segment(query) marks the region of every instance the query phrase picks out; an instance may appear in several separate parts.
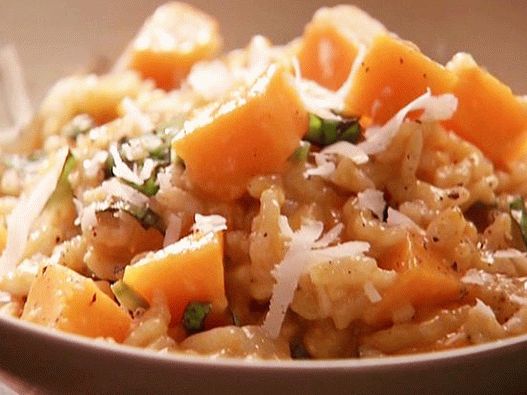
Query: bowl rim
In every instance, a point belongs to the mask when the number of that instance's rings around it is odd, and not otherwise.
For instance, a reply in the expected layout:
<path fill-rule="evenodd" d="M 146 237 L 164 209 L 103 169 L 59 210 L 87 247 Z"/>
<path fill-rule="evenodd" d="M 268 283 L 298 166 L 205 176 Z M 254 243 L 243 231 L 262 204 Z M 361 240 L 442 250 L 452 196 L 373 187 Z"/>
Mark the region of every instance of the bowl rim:
<path fill-rule="evenodd" d="M 103 339 L 94 339 L 75 334 L 63 332 L 6 315 L 0 315 L 0 329 L 17 332 L 18 335 L 30 336 L 32 340 L 37 339 L 73 348 L 79 348 L 87 351 L 134 359 L 142 359 L 146 362 L 178 366 L 184 365 L 223 369 L 254 369 L 291 371 L 295 370 L 310 371 L 324 370 L 347 371 L 355 371 L 396 368 L 407 365 L 424 365 L 450 363 L 454 360 L 483 357 L 495 357 L 522 348 L 527 349 L 527 334 L 520 335 L 476 345 L 465 346 L 460 348 L 394 356 L 373 357 L 350 359 L 296 360 L 266 360 L 254 358 L 225 358 L 213 356 L 155 351 L 107 341 Z"/>

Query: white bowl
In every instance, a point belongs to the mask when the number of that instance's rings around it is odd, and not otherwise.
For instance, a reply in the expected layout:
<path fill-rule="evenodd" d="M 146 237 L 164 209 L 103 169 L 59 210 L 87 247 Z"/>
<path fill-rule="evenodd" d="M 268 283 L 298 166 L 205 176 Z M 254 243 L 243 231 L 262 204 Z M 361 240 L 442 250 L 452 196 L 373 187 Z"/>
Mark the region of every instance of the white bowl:
<path fill-rule="evenodd" d="M 301 393 L 349 394 L 354 393 L 527 393 L 527 336 L 451 351 L 381 359 L 279 362 L 224 360 L 159 354 L 54 332 L 20 321 L 0 316 L 0 368 L 40 388 L 55 392 L 98 393 L 149 393 L 220 394 L 249 393 L 254 394 Z M 33 100 L 37 103 L 52 82 L 64 75 L 92 65 L 100 58 L 113 60 L 159 1 L 101 0 L 81 1 L 49 0 L 42 2 L 27 0 L 0 0 L 0 45 L 11 41 L 19 50 Z M 390 29 L 419 44 L 425 53 L 444 63 L 457 51 L 464 50 L 473 54 L 478 62 L 485 65 L 518 93 L 527 92 L 527 53 L 525 49 L 527 2 L 513 2 L 468 0 L 439 2 L 363 0 L 354 2 L 385 23 Z M 336 1 L 291 0 L 287 2 L 266 2 L 239 0 L 211 2 L 198 0 L 191 2 L 219 17 L 228 48 L 245 45 L 252 34 L 264 33 L 280 44 L 298 35 L 316 8 Z"/>

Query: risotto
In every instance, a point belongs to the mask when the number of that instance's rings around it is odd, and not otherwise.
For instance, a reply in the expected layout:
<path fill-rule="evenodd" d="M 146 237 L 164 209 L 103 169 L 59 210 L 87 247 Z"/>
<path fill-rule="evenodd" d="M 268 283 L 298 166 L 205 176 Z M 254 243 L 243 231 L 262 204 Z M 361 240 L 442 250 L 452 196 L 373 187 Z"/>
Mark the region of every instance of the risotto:
<path fill-rule="evenodd" d="M 2 138 L 0 176 L 0 312 L 56 330 L 159 351 L 239 358 L 287 359 L 362 358 L 458 348 L 527 333 L 527 160 L 527 103 L 475 62 L 469 54 L 458 54 L 443 67 L 360 10 L 349 5 L 320 9 L 306 26 L 302 36 L 281 47 L 260 36 L 253 37 L 246 47 L 219 55 L 222 41 L 216 19 L 183 3 L 169 3 L 159 8 L 147 21 L 109 73 L 71 75 L 53 86 L 31 120 Z M 3 58 L 5 75 L 17 76 L 16 62 Z"/>

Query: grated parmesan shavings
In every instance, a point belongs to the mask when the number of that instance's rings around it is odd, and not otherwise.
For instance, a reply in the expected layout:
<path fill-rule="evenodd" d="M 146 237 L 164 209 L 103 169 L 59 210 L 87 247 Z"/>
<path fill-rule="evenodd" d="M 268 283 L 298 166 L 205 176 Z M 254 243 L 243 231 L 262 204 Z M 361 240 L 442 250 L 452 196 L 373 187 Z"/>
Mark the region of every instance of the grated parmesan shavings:
<path fill-rule="evenodd" d="M 262 327 L 272 338 L 278 337 L 288 308 L 292 301 L 301 275 L 311 265 L 333 259 L 351 256 L 359 256 L 369 250 L 369 244 L 365 242 L 347 242 L 331 247 L 315 249 L 319 239 L 319 245 L 324 245 L 329 239 L 334 239 L 336 231 L 331 230 L 331 236 L 326 238 L 320 238 L 323 231 L 323 224 L 318 221 L 304 223 L 298 231 L 293 232 L 284 216 L 280 216 L 279 224 L 283 234 L 290 238 L 289 246 L 284 257 L 280 263 L 275 266 L 272 273 L 276 280 L 273 290 L 269 309 Z"/>
<path fill-rule="evenodd" d="M 101 186 L 101 190 L 108 196 L 113 196 L 118 198 L 124 201 L 140 207 L 145 205 L 149 203 L 149 198 L 145 195 L 139 192 L 133 188 L 120 182 L 117 178 L 112 178 L 108 180 L 103 182 Z"/>
<path fill-rule="evenodd" d="M 122 179 L 138 185 L 143 185 L 146 180 L 150 177 L 154 169 L 156 164 L 153 160 L 149 158 L 145 160 L 143 165 L 140 171 L 138 169 L 136 164 L 133 165 L 133 169 L 130 169 L 122 159 L 116 145 L 114 143 L 110 148 L 110 153 L 114 161 L 114 165 L 112 169 L 114 175 Z"/>
<path fill-rule="evenodd" d="M 424 94 L 411 102 L 403 108 L 392 118 L 382 126 L 373 126 L 367 129 L 365 133 L 366 140 L 357 146 L 369 155 L 380 153 L 388 147 L 392 140 L 399 130 L 408 114 L 413 111 L 420 110 L 425 110 L 421 117 L 422 120 L 431 121 L 441 121 L 451 118 L 457 108 L 458 101 L 456 97 L 450 94 L 446 94 L 438 96 L 432 96 L 430 89 Z"/>
<path fill-rule="evenodd" d="M 314 244 L 314 248 L 321 248 L 326 247 L 331 244 L 337 241 L 339 236 L 344 228 L 344 225 L 341 223 L 339 223 L 336 225 L 327 232 L 315 243 Z"/>
<path fill-rule="evenodd" d="M 358 192 L 356 207 L 362 210 L 366 209 L 369 210 L 376 215 L 378 219 L 382 220 L 384 211 L 386 204 L 383 193 L 382 191 L 371 189 L 367 189 L 362 192 Z"/>
<path fill-rule="evenodd" d="M 387 218 L 386 223 L 387 221 L 388 226 L 397 227 L 403 227 L 408 229 L 412 229 L 416 231 L 420 234 L 425 234 L 424 230 L 408 217 L 399 211 L 389 207 L 387 211 Z"/>
<path fill-rule="evenodd" d="M 41 178 L 34 188 L 25 195 L 20 198 L 16 206 L 7 219 L 7 240 L 5 248 L 0 258 L 0 274 L 5 274 L 14 270 L 22 258 L 24 253 L 29 235 L 33 224 L 44 208 L 47 202 L 55 190 L 70 149 L 66 147 L 59 150 L 53 159 L 50 168 Z"/>
<path fill-rule="evenodd" d="M 199 214 L 195 214 L 195 222 L 191 229 L 195 232 L 199 232 L 203 233 L 216 232 L 222 231 L 227 229 L 227 224 L 226 220 L 223 216 L 219 215 L 210 215 L 206 216 Z"/>
<path fill-rule="evenodd" d="M 329 160 L 328 156 L 322 153 L 315 153 L 314 156 L 315 162 L 317 166 L 313 168 L 309 168 L 305 170 L 304 175 L 306 177 L 315 176 L 319 176 L 325 178 L 329 177 L 335 170 L 336 168 L 335 164 Z"/>

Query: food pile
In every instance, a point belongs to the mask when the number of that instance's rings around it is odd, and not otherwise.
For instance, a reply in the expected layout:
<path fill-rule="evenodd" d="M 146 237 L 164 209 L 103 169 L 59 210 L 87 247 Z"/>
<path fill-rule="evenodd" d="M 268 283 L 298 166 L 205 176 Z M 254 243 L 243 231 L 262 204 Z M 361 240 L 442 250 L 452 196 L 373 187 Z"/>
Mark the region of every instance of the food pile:
<path fill-rule="evenodd" d="M 527 333 L 527 160 L 527 100 L 519 97 L 466 54 L 457 54 L 445 67 L 425 56 L 416 46 L 387 31 L 383 25 L 352 5 L 319 9 L 307 25 L 302 36 L 281 47 L 260 36 L 253 37 L 245 48 L 221 54 L 222 41 L 216 19 L 184 3 L 169 3 L 160 7 L 147 21 L 110 72 L 102 75 L 84 74 L 69 76 L 54 85 L 29 123 L 2 145 L 0 171 L 0 311 L 6 314 L 56 330 L 154 350 L 228 357 L 275 359 L 304 358 L 360 358 L 451 349 Z"/>

